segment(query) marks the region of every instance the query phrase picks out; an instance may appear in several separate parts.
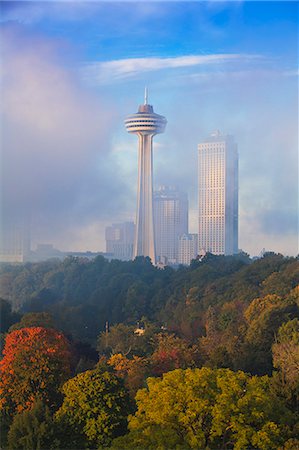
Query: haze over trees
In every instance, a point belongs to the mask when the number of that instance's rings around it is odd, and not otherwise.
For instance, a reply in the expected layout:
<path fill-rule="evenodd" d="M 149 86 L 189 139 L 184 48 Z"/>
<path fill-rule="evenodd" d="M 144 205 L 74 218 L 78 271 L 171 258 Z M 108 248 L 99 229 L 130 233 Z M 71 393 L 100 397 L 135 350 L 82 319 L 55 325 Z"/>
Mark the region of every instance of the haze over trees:
<path fill-rule="evenodd" d="M 193 261 L 190 267 L 160 270 L 152 266 L 146 257 L 127 262 L 107 261 L 100 257 L 92 261 L 75 258 L 36 264 L 2 265 L 0 271 L 2 358 L 0 362 L 0 406 L 3 448 L 12 449 L 102 448 L 195 449 L 298 449 L 299 421 L 299 270 L 298 259 L 270 253 L 258 261 L 252 261 L 244 254 L 233 257 L 214 256 L 209 254 L 201 261 Z"/>

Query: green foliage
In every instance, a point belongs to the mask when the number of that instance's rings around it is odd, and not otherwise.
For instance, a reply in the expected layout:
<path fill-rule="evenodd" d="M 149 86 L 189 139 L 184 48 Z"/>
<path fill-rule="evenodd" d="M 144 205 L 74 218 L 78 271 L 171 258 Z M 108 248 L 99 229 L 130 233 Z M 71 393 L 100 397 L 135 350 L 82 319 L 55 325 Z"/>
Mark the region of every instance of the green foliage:
<path fill-rule="evenodd" d="M 210 306 L 205 314 L 205 335 L 199 339 L 199 346 L 200 350 L 204 356 L 205 365 L 215 368 L 230 368 L 237 370 L 242 366 L 244 333 L 246 328 L 243 314 L 245 305 L 238 301 L 224 303 L 222 306 L 214 307 Z"/>
<path fill-rule="evenodd" d="M 53 318 L 50 313 L 43 312 L 39 312 L 41 313 L 27 313 L 23 315 L 20 321 L 21 322 L 16 323 L 10 327 L 9 332 L 23 328 L 30 327 L 55 328 Z"/>
<path fill-rule="evenodd" d="M 108 355 L 121 353 L 126 356 L 136 355 L 141 356 L 152 352 L 154 345 L 153 338 L 160 331 L 158 327 L 153 324 L 146 323 L 143 334 L 139 334 L 136 331 L 137 326 L 127 325 L 121 323 L 110 327 L 108 331 L 104 331 L 99 335 L 98 340 L 97 348 L 100 352 Z"/>
<path fill-rule="evenodd" d="M 215 449 L 232 448 L 239 450 L 258 448 L 262 450 L 275 450 L 284 441 L 283 428 L 280 423 L 280 418 L 284 412 L 284 406 L 276 400 L 275 407 L 271 396 L 268 377 L 251 377 L 242 372 L 233 372 L 227 369 L 212 369 L 204 368 L 198 369 L 175 370 L 163 375 L 162 379 L 148 378 L 148 389 L 139 390 L 136 396 L 138 411 L 129 418 L 129 434 L 114 441 L 111 449 L 130 448 L 157 448 L 161 449 L 175 448 L 188 449 L 211 448 Z"/>
<path fill-rule="evenodd" d="M 135 352 L 138 345 L 138 337 L 134 333 L 135 327 L 126 325 L 121 323 L 117 325 L 113 326 L 107 331 L 101 333 L 98 340 L 98 345 L 97 347 L 100 352 L 103 352 L 108 354 L 113 353 L 111 354 L 121 353 L 127 355 L 133 351 Z"/>
<path fill-rule="evenodd" d="M 67 449 L 69 445 L 75 448 L 96 448 L 100 446 L 108 446 L 112 439 L 125 433 L 127 425 L 127 416 L 130 411 L 130 400 L 121 380 L 111 373 L 107 372 L 102 372 L 96 369 L 79 374 L 66 382 L 62 389 L 65 397 L 62 405 L 56 414 L 56 419 L 62 428 L 66 425 L 69 434 L 66 440 Z"/>
<path fill-rule="evenodd" d="M 8 450 L 43 450 L 41 449 L 54 450 L 59 448 L 60 444 L 55 433 L 55 426 L 49 408 L 43 404 L 39 399 L 34 405 L 32 409 L 16 415 L 9 430 L 8 437 Z"/>
<path fill-rule="evenodd" d="M 20 315 L 14 312 L 12 312 L 11 305 L 10 303 L 2 298 L 0 298 L 0 333 L 5 333 L 13 323 L 14 323 L 19 319 Z"/>
<path fill-rule="evenodd" d="M 297 318 L 283 324 L 279 329 L 276 342 L 272 346 L 274 365 L 275 368 L 279 369 L 282 373 L 286 382 L 294 386 L 299 386 L 299 321 Z"/>
<path fill-rule="evenodd" d="M 247 359 L 249 364 L 247 368 L 251 367 L 256 373 L 268 372 L 270 374 L 272 370 L 272 360 L 271 347 L 274 341 L 276 333 L 281 325 L 289 320 L 299 316 L 299 308 L 293 300 L 287 297 L 283 298 L 273 294 L 262 298 L 258 298 L 251 302 L 244 315 L 247 322 L 247 330 L 245 338 L 245 342 L 247 346 L 248 352 L 251 357 Z"/>
<path fill-rule="evenodd" d="M 299 319 L 294 319 L 285 323 L 279 328 L 276 340 L 272 347 L 274 368 L 278 369 L 273 373 L 272 382 L 272 386 L 277 396 L 282 398 L 289 410 L 293 411 L 297 419 L 293 423 L 289 423 L 290 426 L 293 425 L 293 435 L 296 436 L 299 432 Z"/>
<path fill-rule="evenodd" d="M 120 323 L 129 328 L 144 316 L 152 323 L 159 327 L 163 325 L 171 332 L 193 344 L 198 343 L 205 358 L 204 363 L 212 367 L 227 367 L 244 370 L 259 374 L 271 373 L 272 368 L 271 347 L 275 334 L 282 323 L 298 316 L 298 293 L 295 288 L 299 281 L 297 258 L 285 258 L 281 255 L 269 254 L 253 263 L 246 255 L 218 256 L 209 254 L 201 261 L 196 261 L 188 268 L 160 270 L 153 266 L 148 258 L 139 257 L 132 261 L 123 262 L 114 260 L 110 262 L 101 257 L 92 260 L 70 257 L 64 260 L 14 266 L 6 265 L 0 268 L 0 293 L 22 312 L 52 313 L 55 328 L 60 329 L 75 340 L 87 342 L 96 347 L 97 336 L 104 330 L 106 321 L 113 327 Z M 111 332 L 109 339 L 114 342 L 107 348 L 105 332 L 98 343 L 100 352 L 129 353 L 130 357 L 150 354 L 153 350 L 150 339 L 141 338 L 134 341 L 134 336 L 123 335 L 123 344 L 120 331 L 114 340 Z M 281 299 L 282 304 L 263 311 L 260 318 L 246 321 L 243 313 L 255 299 L 275 298 Z M 212 307 L 215 318 L 212 329 L 208 312 Z"/>
<path fill-rule="evenodd" d="M 114 438 L 113 448 L 172 449 L 212 448 L 217 449 L 289 449 L 296 444 L 299 419 L 298 351 L 299 283 L 298 259 L 271 254 L 253 262 L 245 255 L 227 257 L 208 254 L 202 261 L 196 260 L 187 268 L 158 270 L 148 258 L 138 257 L 132 262 L 108 261 L 101 257 L 92 260 L 70 257 L 60 261 L 0 267 L 0 295 L 10 302 L 0 301 L 3 331 L 13 330 L 23 338 L 13 339 L 1 363 L 3 374 L 0 384 L 1 420 L 5 435 L 15 413 L 32 408 L 32 416 L 18 414 L 14 422 L 16 431 L 22 429 L 24 440 L 42 435 L 43 423 L 34 404 L 39 395 L 54 413 L 62 399 L 59 388 L 69 375 L 69 355 L 64 344 L 52 361 L 55 327 L 71 335 L 75 356 L 73 362 L 77 376 L 64 385 L 64 403 L 55 416 L 55 435 L 57 447 L 73 449 L 108 447 Z M 163 379 L 148 379 L 148 388 L 137 392 L 137 413 L 130 417 L 130 433 L 115 439 L 126 432 L 126 417 L 130 408 L 129 397 L 121 382 L 127 387 L 132 398 L 138 388 L 146 386 L 146 376 L 164 374 Z M 96 364 L 95 345 L 99 332 L 98 345 L 101 359 L 95 370 L 89 370 Z M 259 375 L 272 374 L 272 351 L 275 370 L 272 378 L 251 376 L 237 370 Z M 143 334 L 136 334 L 136 321 L 141 321 L 146 328 Z M 12 311 L 10 305 L 24 314 L 21 320 Z M 106 320 L 111 324 L 109 334 L 104 333 Z M 51 436 L 51 418 L 45 420 Z M 45 336 L 39 340 L 41 325 Z M 28 417 L 33 418 L 31 429 Z M 15 350 L 21 343 L 21 351 Z M 30 339 L 23 334 L 32 334 Z"/>

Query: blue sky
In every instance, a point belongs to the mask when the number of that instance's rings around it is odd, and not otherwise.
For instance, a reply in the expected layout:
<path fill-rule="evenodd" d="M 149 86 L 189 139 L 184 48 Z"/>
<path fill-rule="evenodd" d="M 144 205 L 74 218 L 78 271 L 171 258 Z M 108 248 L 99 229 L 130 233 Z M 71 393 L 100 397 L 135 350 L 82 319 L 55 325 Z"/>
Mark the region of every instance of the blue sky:
<path fill-rule="evenodd" d="M 104 250 L 104 228 L 108 223 L 134 219 L 137 169 L 137 141 L 124 131 L 123 120 L 126 115 L 134 112 L 142 101 L 144 85 L 149 86 L 150 100 L 157 112 L 166 116 L 168 123 L 165 134 L 156 138 L 154 159 L 156 184 L 175 184 L 188 192 L 190 203 L 190 230 L 196 233 L 197 185 L 197 144 L 216 128 L 234 135 L 239 147 L 240 169 L 240 247 L 251 254 L 257 254 L 263 248 L 289 254 L 297 254 L 298 162 L 298 2 L 292 2 L 113 2 L 1 2 L 1 29 L 3 44 L 1 61 L 3 105 L 2 119 L 3 137 L 3 206 L 8 216 L 30 213 L 33 245 L 39 242 L 50 242 L 62 249 Z"/>

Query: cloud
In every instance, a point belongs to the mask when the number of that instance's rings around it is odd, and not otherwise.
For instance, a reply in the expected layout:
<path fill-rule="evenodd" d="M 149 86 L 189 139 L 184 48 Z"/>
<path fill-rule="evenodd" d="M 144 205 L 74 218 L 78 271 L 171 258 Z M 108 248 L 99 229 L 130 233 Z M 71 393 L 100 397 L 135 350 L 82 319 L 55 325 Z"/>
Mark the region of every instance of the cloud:
<path fill-rule="evenodd" d="M 82 70 L 84 79 L 91 79 L 99 83 L 111 80 L 129 78 L 137 75 L 141 75 L 146 72 L 157 71 L 169 69 L 188 68 L 203 66 L 205 67 L 213 65 L 230 63 L 234 61 L 239 63 L 254 61 L 263 58 L 259 55 L 241 54 L 209 54 L 207 55 L 187 55 L 168 58 L 146 57 L 148 58 L 130 58 L 101 62 L 89 63 L 84 66 Z"/>
<path fill-rule="evenodd" d="M 80 81 L 57 59 L 57 49 L 46 40 L 38 40 L 33 47 L 25 46 L 21 48 L 22 36 L 14 33 L 4 34 L 3 44 L 1 89 L 3 102 L 1 119 L 2 131 L 2 184 L 1 199 L 2 213 L 6 221 L 15 221 L 29 216 L 32 224 L 32 235 L 51 242 L 64 248 L 65 239 L 75 227 L 81 235 L 90 220 L 94 223 L 106 220 L 111 216 L 116 216 L 126 209 L 127 199 L 127 187 L 121 177 L 115 174 L 121 171 L 111 152 L 110 137 L 117 114 L 113 107 L 99 95 L 90 92 L 80 85 Z M 94 241 L 100 240 L 100 236 L 94 236 Z"/>

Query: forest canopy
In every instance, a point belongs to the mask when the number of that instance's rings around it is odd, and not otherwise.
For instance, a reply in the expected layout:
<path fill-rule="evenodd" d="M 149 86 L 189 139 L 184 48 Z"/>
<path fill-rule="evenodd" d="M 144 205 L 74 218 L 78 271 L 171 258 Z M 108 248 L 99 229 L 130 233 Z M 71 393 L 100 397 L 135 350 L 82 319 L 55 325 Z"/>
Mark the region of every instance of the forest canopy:
<path fill-rule="evenodd" d="M 0 410 L 2 448 L 32 450 L 32 446 L 42 449 L 70 448 L 75 449 L 125 448 L 169 450 L 173 448 L 192 449 L 243 449 L 288 450 L 298 448 L 299 420 L 299 259 L 270 253 L 255 261 L 243 254 L 227 257 L 208 254 L 203 260 L 196 260 L 188 267 L 158 269 L 152 265 L 149 259 L 140 257 L 128 262 L 108 261 L 101 257 L 91 260 L 70 257 L 63 260 L 0 266 L 0 301 L 2 358 L 0 362 Z"/>

